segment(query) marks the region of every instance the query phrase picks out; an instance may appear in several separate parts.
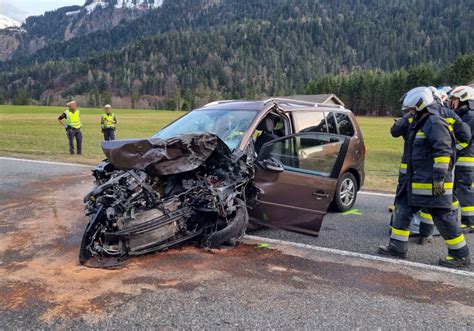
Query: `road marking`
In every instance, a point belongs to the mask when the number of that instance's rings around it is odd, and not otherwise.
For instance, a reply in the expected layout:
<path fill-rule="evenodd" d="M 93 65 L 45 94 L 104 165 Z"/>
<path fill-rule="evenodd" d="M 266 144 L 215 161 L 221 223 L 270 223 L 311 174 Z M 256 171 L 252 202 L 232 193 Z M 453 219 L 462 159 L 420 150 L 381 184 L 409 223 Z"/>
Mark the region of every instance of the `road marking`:
<path fill-rule="evenodd" d="M 93 166 L 80 164 L 68 163 L 58 162 L 46 161 L 36 160 L 26 159 L 7 157 L 0 157 L 0 161 L 1 160 L 18 161 L 23 162 L 38 163 L 43 164 L 56 165 L 65 166 L 78 167 L 82 167 L 92 169 Z"/>
<path fill-rule="evenodd" d="M 277 244 L 287 246 L 312 250 L 322 252 L 335 254 L 343 256 L 362 258 L 363 259 L 384 262 L 397 265 L 402 265 L 410 267 L 420 268 L 459 275 L 465 276 L 474 277 L 474 272 L 467 271 L 436 266 L 415 262 L 372 255 L 330 248 L 322 247 L 299 243 L 257 236 L 249 235 L 245 235 L 244 240 L 247 239 L 253 241 Z"/>
<path fill-rule="evenodd" d="M 385 193 L 374 192 L 364 191 L 360 191 L 357 193 L 361 194 L 366 195 L 380 196 L 385 197 L 389 197 L 394 198 L 395 196 L 395 194 Z"/>

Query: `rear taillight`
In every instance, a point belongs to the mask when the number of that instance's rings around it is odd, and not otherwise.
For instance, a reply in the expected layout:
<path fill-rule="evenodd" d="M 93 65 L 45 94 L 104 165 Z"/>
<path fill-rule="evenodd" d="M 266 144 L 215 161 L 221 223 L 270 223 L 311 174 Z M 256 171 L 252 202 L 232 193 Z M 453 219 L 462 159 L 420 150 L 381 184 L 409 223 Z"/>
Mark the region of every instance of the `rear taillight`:
<path fill-rule="evenodd" d="M 366 159 L 366 155 L 367 149 L 365 143 L 363 143 L 363 152 L 362 150 L 363 154 L 363 159 L 365 160 Z"/>

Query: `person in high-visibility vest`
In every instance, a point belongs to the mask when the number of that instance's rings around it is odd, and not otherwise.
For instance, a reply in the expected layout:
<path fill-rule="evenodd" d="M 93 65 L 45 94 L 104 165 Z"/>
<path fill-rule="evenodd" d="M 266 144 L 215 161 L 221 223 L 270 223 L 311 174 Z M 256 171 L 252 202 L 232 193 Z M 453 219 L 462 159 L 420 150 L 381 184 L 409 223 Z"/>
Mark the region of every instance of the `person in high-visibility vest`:
<path fill-rule="evenodd" d="M 77 150 L 77 154 L 80 155 L 82 154 L 82 134 L 81 130 L 82 124 L 80 118 L 80 112 L 77 105 L 77 101 L 71 101 L 66 104 L 68 108 L 65 112 L 61 114 L 58 118 L 59 123 L 65 128 L 69 143 L 69 150 L 71 155 L 75 154 L 74 145 L 74 137 L 76 140 Z"/>
<path fill-rule="evenodd" d="M 108 141 L 109 140 L 115 140 L 115 133 L 117 121 L 115 113 L 112 112 L 112 107 L 108 104 L 104 106 L 104 114 L 102 115 L 101 122 L 102 131 L 104 135 L 104 140 Z"/>

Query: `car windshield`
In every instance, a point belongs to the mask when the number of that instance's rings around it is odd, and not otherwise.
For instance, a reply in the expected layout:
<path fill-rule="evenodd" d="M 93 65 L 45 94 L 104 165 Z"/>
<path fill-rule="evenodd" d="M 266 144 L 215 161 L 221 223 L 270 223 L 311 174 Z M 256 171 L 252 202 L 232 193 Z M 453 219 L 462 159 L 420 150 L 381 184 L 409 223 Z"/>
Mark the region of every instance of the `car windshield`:
<path fill-rule="evenodd" d="M 154 137 L 165 139 L 184 134 L 210 132 L 215 134 L 226 143 L 230 150 L 236 149 L 239 145 L 243 136 L 257 114 L 257 110 L 232 110 L 234 109 L 218 110 L 215 109 L 211 110 L 196 110 L 189 113 L 172 123 L 155 134 Z"/>

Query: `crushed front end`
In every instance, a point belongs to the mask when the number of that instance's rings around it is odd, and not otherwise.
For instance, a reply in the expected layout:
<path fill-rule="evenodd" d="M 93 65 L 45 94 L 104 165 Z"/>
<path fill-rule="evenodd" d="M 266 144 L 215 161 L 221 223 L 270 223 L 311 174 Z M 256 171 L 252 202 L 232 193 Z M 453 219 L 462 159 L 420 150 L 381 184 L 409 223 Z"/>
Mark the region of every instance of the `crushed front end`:
<path fill-rule="evenodd" d="M 244 235 L 248 222 L 248 215 L 245 201 L 248 192 L 252 192 L 251 181 L 254 175 L 253 161 L 253 152 L 237 154 L 232 154 L 224 143 L 216 135 L 205 133 L 201 134 L 186 135 L 164 140 L 156 138 L 110 142 L 104 142 L 102 147 L 107 158 L 93 170 L 96 185 L 84 198 L 86 214 L 89 220 L 81 245 L 79 258 L 81 264 L 100 267 L 114 267 L 127 256 L 139 255 L 155 251 L 160 251 L 189 241 L 204 247 L 218 247 L 222 245 L 232 245 Z"/>

